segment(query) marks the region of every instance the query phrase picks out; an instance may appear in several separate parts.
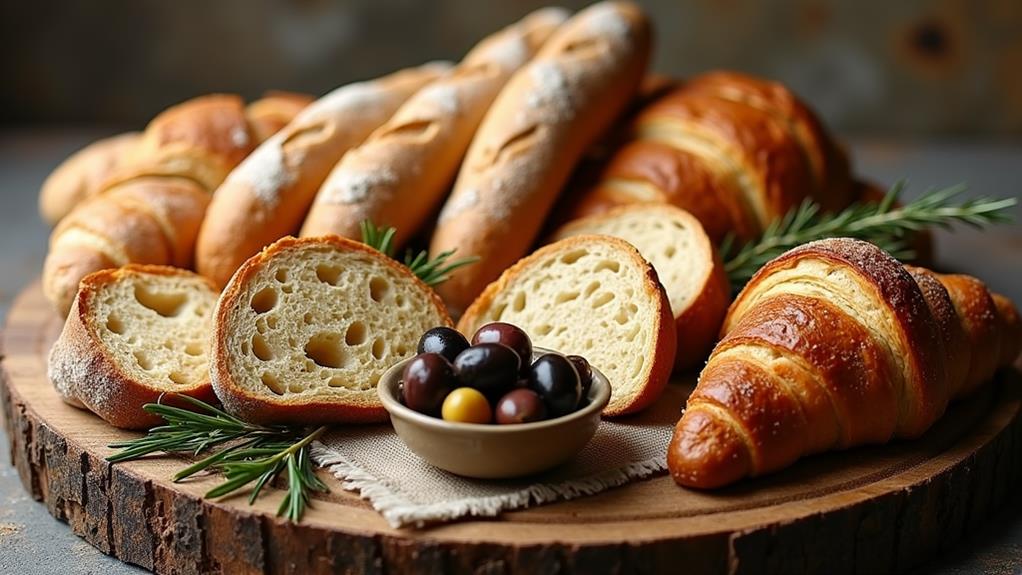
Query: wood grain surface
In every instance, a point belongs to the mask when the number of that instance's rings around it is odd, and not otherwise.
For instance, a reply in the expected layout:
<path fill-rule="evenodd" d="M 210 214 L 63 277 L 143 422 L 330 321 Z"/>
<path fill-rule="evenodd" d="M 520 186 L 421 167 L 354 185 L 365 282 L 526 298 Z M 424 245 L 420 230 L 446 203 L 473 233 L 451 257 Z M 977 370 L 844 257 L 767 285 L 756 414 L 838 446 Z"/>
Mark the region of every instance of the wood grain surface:
<path fill-rule="evenodd" d="M 465 521 L 423 529 L 392 529 L 367 504 L 326 475 L 333 492 L 318 499 L 299 525 L 281 521 L 273 515 L 283 493 L 275 490 L 250 507 L 243 496 L 211 501 L 201 496 L 217 480 L 216 476 L 176 484 L 167 479 L 184 462 L 170 457 L 109 465 L 109 443 L 135 435 L 113 429 L 91 414 L 65 405 L 53 390 L 45 374 L 46 353 L 62 327 L 34 283 L 21 294 L 11 310 L 3 337 L 3 381 L 0 391 L 14 464 L 26 489 L 77 534 L 104 552 L 159 573 L 227 572 L 232 573 L 675 573 L 683 566 L 686 573 L 730 572 L 735 573 L 807 571 L 837 573 L 905 571 L 978 527 L 1022 478 L 1022 379 L 1016 371 L 1004 372 L 977 396 L 956 406 L 920 440 L 812 457 L 783 472 L 710 494 L 680 489 L 665 475 L 594 496 L 507 514 L 496 520 Z M 662 401 L 676 411 L 689 386 L 679 381 Z"/>

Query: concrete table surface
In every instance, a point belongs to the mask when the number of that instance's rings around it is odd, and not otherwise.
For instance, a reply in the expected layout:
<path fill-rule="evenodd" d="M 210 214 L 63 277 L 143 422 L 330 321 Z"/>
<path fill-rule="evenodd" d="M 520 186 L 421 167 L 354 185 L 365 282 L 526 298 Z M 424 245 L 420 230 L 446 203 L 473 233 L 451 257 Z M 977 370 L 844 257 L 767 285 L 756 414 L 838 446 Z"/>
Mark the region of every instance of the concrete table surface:
<path fill-rule="evenodd" d="M 100 129 L 34 129 L 0 131 L 0 317 L 5 317 L 12 300 L 27 282 L 39 275 L 49 232 L 37 215 L 36 200 L 39 186 L 51 169 L 74 150 L 111 131 Z M 888 184 L 900 178 L 910 179 L 909 197 L 927 188 L 966 181 L 974 194 L 1022 197 L 1022 142 L 1007 143 L 854 141 L 851 147 L 858 174 Z M 71 533 L 67 526 L 51 517 L 43 505 L 36 503 L 25 493 L 7 457 L 0 460 L 0 573 L 37 574 L 123 574 L 144 572 L 104 555 Z M 942 267 L 976 275 L 995 289 L 1022 303 L 1022 222 L 1022 207 L 1013 209 L 1017 222 L 983 233 L 967 229 L 937 233 L 937 258 Z M 945 549 L 919 572 L 953 575 L 969 573 L 1022 574 L 1022 497 L 1018 497 L 983 528 L 953 549 Z M 0 428 L 0 446 L 8 443 Z"/>

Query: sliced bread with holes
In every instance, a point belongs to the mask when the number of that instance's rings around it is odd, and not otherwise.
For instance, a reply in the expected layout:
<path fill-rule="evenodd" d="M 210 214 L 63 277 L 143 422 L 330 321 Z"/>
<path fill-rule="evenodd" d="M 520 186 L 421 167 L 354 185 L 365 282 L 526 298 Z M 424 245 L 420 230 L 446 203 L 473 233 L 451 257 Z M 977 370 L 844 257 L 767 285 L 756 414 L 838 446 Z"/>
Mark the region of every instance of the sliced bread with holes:
<path fill-rule="evenodd" d="M 98 271 L 83 278 L 62 332 L 49 354 L 49 377 L 64 400 L 79 407 L 85 407 L 116 427 L 132 429 L 144 429 L 160 424 L 163 418 L 142 411 L 143 404 L 157 401 L 163 393 L 174 392 L 212 402 L 214 398 L 209 378 L 207 349 L 212 313 L 219 295 L 211 282 L 192 272 L 164 266 L 130 265 L 121 268 Z M 169 395 L 164 402 L 175 404 Z"/>
<path fill-rule="evenodd" d="M 677 352 L 675 358 L 675 370 L 686 370 L 701 365 L 707 358 L 715 343 L 730 300 L 730 287 L 721 258 L 699 221 L 687 211 L 668 205 L 646 204 L 632 204 L 568 223 L 554 233 L 554 240 L 584 234 L 603 234 L 621 238 L 635 246 L 643 257 L 653 265 L 668 295 L 677 330 Z"/>
<path fill-rule="evenodd" d="M 247 421 L 262 423 L 334 424 L 386 421 L 387 415 L 374 390 L 381 376 L 392 364 L 415 355 L 419 336 L 432 327 L 453 325 L 439 297 L 406 267 L 362 243 L 334 236 L 314 238 L 282 238 L 245 262 L 230 280 L 216 308 L 211 343 L 211 378 L 216 393 L 227 411 Z"/>
<path fill-rule="evenodd" d="M 486 323 L 500 321 L 517 325 L 529 334 L 535 345 L 556 350 L 562 353 L 581 355 L 608 377 L 612 387 L 611 399 L 603 415 L 614 416 L 637 412 L 654 403 L 667 384 L 673 365 L 676 346 L 676 333 L 668 299 L 654 269 L 632 245 L 620 239 L 604 235 L 583 235 L 562 240 L 546 246 L 524 258 L 507 270 L 471 304 L 459 322 L 459 330 L 469 335 Z"/>

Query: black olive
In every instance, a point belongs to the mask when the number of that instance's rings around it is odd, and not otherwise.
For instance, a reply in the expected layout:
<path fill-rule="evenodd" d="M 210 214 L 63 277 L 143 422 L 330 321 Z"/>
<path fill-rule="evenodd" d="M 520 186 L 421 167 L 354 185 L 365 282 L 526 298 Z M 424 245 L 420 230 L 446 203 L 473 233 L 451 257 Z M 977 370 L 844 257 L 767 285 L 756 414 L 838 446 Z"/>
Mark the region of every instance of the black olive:
<path fill-rule="evenodd" d="M 498 424 L 512 424 L 533 422 L 545 419 L 547 412 L 546 406 L 538 394 L 529 389 L 514 389 L 506 394 L 497 402 L 495 410 L 495 419 Z"/>
<path fill-rule="evenodd" d="M 417 353 L 437 353 L 443 356 L 450 362 L 454 361 L 457 355 L 469 347 L 467 339 L 459 332 L 454 329 L 447 327 L 435 327 L 425 332 L 421 337 L 418 344 Z"/>
<path fill-rule="evenodd" d="M 587 360 L 583 357 L 578 355 L 568 355 L 567 358 L 575 368 L 580 380 L 581 388 L 581 396 L 582 400 L 588 397 L 592 384 L 593 376 L 591 366 Z"/>
<path fill-rule="evenodd" d="M 452 366 L 442 355 L 435 353 L 423 353 L 413 358 L 404 369 L 401 392 L 401 396 L 405 405 L 413 410 L 434 416 L 438 415 L 443 402 L 447 395 L 458 385 Z"/>
<path fill-rule="evenodd" d="M 532 360 L 533 347 L 529 336 L 520 328 L 511 324 L 500 322 L 493 322 L 483 326 L 473 335 L 472 344 L 476 345 L 484 343 L 497 343 L 505 345 L 514 350 L 519 356 L 523 372 L 527 369 Z"/>
<path fill-rule="evenodd" d="M 468 386 L 476 389 L 492 399 L 498 397 L 515 385 L 520 367 L 519 356 L 510 347 L 495 343 L 485 343 L 470 347 L 459 354 L 456 358 L 454 364 L 455 373 L 462 385 Z"/>
<path fill-rule="evenodd" d="M 531 365 L 529 388 L 539 394 L 544 400 L 552 417 L 558 417 L 572 412 L 577 408 L 581 395 L 581 385 L 579 376 L 572 364 L 567 358 L 558 354 L 549 353 L 542 356 Z"/>

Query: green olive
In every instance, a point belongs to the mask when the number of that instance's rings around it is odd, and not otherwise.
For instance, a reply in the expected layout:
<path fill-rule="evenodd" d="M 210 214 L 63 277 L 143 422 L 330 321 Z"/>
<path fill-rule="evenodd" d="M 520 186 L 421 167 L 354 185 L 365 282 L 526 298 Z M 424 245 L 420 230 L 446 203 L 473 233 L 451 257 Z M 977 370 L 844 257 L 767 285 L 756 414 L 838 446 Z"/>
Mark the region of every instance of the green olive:
<path fill-rule="evenodd" d="M 491 421 L 492 413 L 491 408 L 485 396 L 475 388 L 461 387 L 450 392 L 444 400 L 441 409 L 442 418 L 447 421 L 485 424 Z"/>

